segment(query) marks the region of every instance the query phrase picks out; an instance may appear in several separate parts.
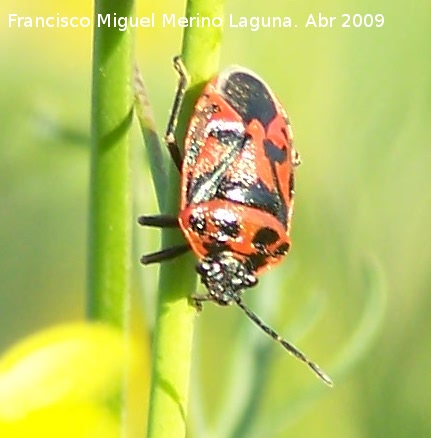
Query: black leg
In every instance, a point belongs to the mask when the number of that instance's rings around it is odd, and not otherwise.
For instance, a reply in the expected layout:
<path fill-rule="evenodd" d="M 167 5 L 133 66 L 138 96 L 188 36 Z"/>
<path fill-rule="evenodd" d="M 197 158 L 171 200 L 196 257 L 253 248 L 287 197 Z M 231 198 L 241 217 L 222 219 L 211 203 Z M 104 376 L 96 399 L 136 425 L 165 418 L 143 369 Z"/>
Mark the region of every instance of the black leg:
<path fill-rule="evenodd" d="M 175 258 L 185 253 L 192 248 L 187 244 L 175 246 L 168 248 L 164 249 L 156 252 L 144 255 L 140 259 L 141 263 L 145 265 L 154 263 L 158 263 Z"/>
<path fill-rule="evenodd" d="M 201 312 L 203 309 L 203 305 L 202 303 L 206 301 L 211 301 L 211 297 L 207 294 L 204 295 L 200 294 L 194 294 L 190 297 L 191 299 L 193 304 L 198 312 Z"/>
<path fill-rule="evenodd" d="M 165 140 L 170 154 L 177 168 L 181 173 L 182 165 L 182 156 L 175 138 L 175 133 L 178 117 L 184 98 L 188 83 L 187 73 L 180 56 L 176 56 L 173 61 L 175 70 L 179 73 L 179 80 L 176 94 L 167 127 L 165 136 Z"/>
<path fill-rule="evenodd" d="M 156 215 L 140 216 L 138 219 L 138 223 L 143 226 L 148 226 L 162 228 L 179 228 L 178 218 L 170 215 L 160 214 L 161 215 Z"/>

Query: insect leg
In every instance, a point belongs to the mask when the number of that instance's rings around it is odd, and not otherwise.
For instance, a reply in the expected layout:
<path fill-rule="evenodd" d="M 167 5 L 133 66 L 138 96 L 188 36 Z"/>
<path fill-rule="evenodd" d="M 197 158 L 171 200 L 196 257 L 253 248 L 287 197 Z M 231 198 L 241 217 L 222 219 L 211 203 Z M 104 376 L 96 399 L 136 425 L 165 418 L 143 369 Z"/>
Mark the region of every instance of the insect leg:
<path fill-rule="evenodd" d="M 178 218 L 170 215 L 161 214 L 159 215 L 140 216 L 138 219 L 138 223 L 143 226 L 148 226 L 162 228 L 178 228 L 179 226 Z"/>
<path fill-rule="evenodd" d="M 180 56 L 176 56 L 173 61 L 174 67 L 179 75 L 179 80 L 177 90 L 166 130 L 165 139 L 170 155 L 179 171 L 181 172 L 182 164 L 182 156 L 175 137 L 175 132 L 179 114 L 184 98 L 189 81 L 186 70 Z"/>
<path fill-rule="evenodd" d="M 291 354 L 304 363 L 307 364 L 317 377 L 318 377 L 325 383 L 329 386 L 333 386 L 333 383 L 329 376 L 315 363 L 309 360 L 304 353 L 303 353 L 292 344 L 283 338 L 271 328 L 268 326 L 253 312 L 243 303 L 240 297 L 236 297 L 235 300 L 238 305 L 251 320 L 267 334 L 280 344 Z"/>
<path fill-rule="evenodd" d="M 185 253 L 192 248 L 187 244 L 183 244 L 181 245 L 173 246 L 156 252 L 144 255 L 140 259 L 141 263 L 145 265 L 154 263 L 158 263 L 175 258 Z"/>
<path fill-rule="evenodd" d="M 210 296 L 208 294 L 204 295 L 200 294 L 193 294 L 191 297 L 191 299 L 198 312 L 200 312 L 203 310 L 203 306 L 202 303 L 206 301 L 210 301 L 212 300 Z"/>

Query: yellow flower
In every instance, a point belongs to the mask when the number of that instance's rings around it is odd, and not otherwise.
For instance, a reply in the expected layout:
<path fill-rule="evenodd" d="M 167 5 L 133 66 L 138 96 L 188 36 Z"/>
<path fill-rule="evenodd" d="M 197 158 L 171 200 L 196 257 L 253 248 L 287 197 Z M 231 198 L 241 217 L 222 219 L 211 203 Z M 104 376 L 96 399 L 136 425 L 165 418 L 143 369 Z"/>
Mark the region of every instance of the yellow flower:
<path fill-rule="evenodd" d="M 48 437 L 101 438 L 120 437 L 120 429 L 126 430 L 126 436 L 137 436 L 145 431 L 145 420 L 148 400 L 148 356 L 144 344 L 134 339 L 126 339 L 120 331 L 104 324 L 77 323 L 52 328 L 31 336 L 13 347 L 0 358 L 0 436 L 10 438 L 43 436 Z M 126 400 L 120 400 L 125 387 Z"/>

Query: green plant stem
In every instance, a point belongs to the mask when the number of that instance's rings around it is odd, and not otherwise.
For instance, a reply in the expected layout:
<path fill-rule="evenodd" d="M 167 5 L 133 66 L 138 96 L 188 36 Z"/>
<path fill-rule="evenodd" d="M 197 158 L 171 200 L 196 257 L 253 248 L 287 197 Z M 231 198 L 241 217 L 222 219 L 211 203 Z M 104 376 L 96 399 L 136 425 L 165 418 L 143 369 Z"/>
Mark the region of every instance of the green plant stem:
<path fill-rule="evenodd" d="M 122 32 L 112 26 L 106 25 L 94 26 L 92 110 L 92 134 L 89 235 L 88 300 L 88 315 L 91 319 L 105 321 L 120 327 L 127 327 L 129 290 L 130 284 L 131 237 L 130 228 L 132 223 L 130 194 L 129 129 L 131 124 L 133 103 L 131 86 L 132 46 L 132 34 L 130 30 Z M 95 23 L 97 23 L 97 14 L 117 14 L 117 17 L 132 15 L 134 8 L 134 0 L 115 2 L 108 0 L 95 0 Z"/>
<path fill-rule="evenodd" d="M 148 438 L 173 438 L 186 436 L 186 425 L 193 331 L 193 322 L 196 312 L 189 302 L 189 297 L 196 289 L 196 278 L 194 274 L 195 258 L 190 254 L 168 263 L 163 264 L 160 271 L 159 294 L 154 338 L 152 380 L 148 434 Z M 217 73 L 222 29 L 213 27 L 188 27 L 184 35 L 182 57 L 190 78 L 189 88 L 178 120 L 177 139 L 182 144 L 193 104 L 204 83 Z M 224 0 L 188 0 L 186 16 L 223 16 Z M 177 214 L 180 190 L 178 170 L 171 165 L 169 173 L 169 193 L 165 203 L 167 213 Z M 184 241 L 179 231 L 173 230 L 164 230 L 162 237 L 162 246 L 165 248 Z"/>
<path fill-rule="evenodd" d="M 165 197 L 165 190 L 168 185 L 168 179 L 165 158 L 166 154 L 163 148 L 166 146 L 160 141 L 158 136 L 153 112 L 142 76 L 137 65 L 135 65 L 134 72 L 135 104 L 135 110 L 139 123 L 147 151 L 147 155 L 156 192 L 159 207 L 162 211 Z"/>

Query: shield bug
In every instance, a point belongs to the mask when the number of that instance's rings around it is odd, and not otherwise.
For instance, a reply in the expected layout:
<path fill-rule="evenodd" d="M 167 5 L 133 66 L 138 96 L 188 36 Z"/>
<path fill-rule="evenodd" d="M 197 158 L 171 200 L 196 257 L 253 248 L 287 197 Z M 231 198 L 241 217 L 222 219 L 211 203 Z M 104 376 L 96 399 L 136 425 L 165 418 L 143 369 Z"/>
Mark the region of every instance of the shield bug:
<path fill-rule="evenodd" d="M 312 371 L 328 385 L 333 385 L 329 376 L 292 344 L 281 337 L 244 304 L 242 297 L 243 291 L 257 284 L 259 276 L 280 262 L 289 251 L 291 222 L 294 202 L 294 170 L 301 160 L 293 145 L 293 132 L 286 112 L 267 84 L 251 70 L 235 66 L 227 68 L 207 84 L 196 103 L 189 124 L 184 144 L 184 156 L 180 151 L 174 135 L 179 112 L 187 86 L 187 75 L 181 60 L 178 56 L 173 62 L 180 78 L 177 92 L 166 133 L 166 142 L 171 155 L 181 174 L 181 199 L 179 217 L 164 215 L 139 217 L 139 223 L 146 226 L 165 227 L 180 227 L 187 243 L 142 256 L 141 261 L 144 265 L 174 258 L 191 249 L 198 258 L 196 270 L 208 292 L 204 295 L 196 295 L 192 298 L 200 310 L 204 301 L 212 301 L 222 306 L 236 303 L 254 323 L 292 354 L 310 367 Z"/>

